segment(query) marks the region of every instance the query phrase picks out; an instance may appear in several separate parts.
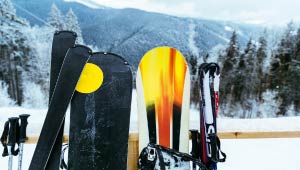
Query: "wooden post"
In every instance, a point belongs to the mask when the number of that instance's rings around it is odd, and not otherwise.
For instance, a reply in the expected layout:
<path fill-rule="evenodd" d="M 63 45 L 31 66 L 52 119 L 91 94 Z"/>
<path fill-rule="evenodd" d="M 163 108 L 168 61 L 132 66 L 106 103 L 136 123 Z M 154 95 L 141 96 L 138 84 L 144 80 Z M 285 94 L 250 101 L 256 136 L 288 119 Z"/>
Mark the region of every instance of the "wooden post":
<path fill-rule="evenodd" d="M 137 170 L 138 168 L 137 164 L 138 164 L 139 149 L 138 140 L 138 134 L 136 133 L 134 133 L 129 135 L 128 150 L 127 168 L 127 170 Z"/>

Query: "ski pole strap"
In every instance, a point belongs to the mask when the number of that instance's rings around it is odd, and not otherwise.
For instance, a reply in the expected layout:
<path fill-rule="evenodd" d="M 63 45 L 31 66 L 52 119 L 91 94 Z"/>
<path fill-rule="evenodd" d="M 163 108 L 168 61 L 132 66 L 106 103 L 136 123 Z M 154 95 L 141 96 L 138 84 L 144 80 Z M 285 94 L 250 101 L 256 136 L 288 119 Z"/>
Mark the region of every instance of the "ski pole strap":
<path fill-rule="evenodd" d="M 220 150 L 220 141 L 219 137 L 215 134 L 209 134 L 208 138 L 210 139 L 211 143 L 211 160 L 214 162 L 225 162 L 226 158 L 226 154 Z M 220 155 L 221 153 L 222 157 L 221 159 Z"/>
<path fill-rule="evenodd" d="M 61 159 L 60 168 L 63 169 L 68 169 L 67 163 L 66 163 L 64 158 L 65 152 L 68 148 L 68 144 L 64 144 L 63 147 L 63 149 L 61 155 Z"/>
<path fill-rule="evenodd" d="M 4 129 L 1 136 L 1 142 L 4 148 L 2 155 L 3 157 L 8 156 L 7 140 L 8 136 L 9 128 L 9 121 L 6 121 L 4 127 Z"/>

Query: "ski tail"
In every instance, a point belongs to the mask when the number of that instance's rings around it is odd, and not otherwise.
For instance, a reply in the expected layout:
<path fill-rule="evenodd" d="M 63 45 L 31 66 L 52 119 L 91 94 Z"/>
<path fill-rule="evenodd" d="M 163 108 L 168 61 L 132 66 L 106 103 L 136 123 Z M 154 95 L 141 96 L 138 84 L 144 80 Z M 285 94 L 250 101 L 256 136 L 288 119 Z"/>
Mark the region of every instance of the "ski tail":
<path fill-rule="evenodd" d="M 205 165 L 206 165 L 209 170 L 217 170 L 217 162 L 224 162 L 226 158 L 226 154 L 220 150 L 220 141 L 217 135 L 217 123 L 219 96 L 220 69 L 217 63 L 204 63 L 200 65 L 198 72 L 200 79 L 200 99 L 201 97 L 200 104 L 200 133 L 199 137 L 200 145 L 200 158 Z"/>

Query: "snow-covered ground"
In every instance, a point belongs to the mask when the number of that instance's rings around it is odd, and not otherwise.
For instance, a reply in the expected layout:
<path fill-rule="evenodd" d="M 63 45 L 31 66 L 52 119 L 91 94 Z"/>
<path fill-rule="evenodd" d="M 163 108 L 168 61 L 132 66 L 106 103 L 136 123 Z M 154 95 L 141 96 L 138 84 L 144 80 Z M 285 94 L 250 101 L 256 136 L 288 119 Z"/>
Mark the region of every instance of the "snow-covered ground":
<path fill-rule="evenodd" d="M 300 149 L 300 138 L 296 138 L 294 139 L 255 139 L 227 140 L 221 140 L 222 148 L 227 154 L 227 159 L 225 163 L 218 163 L 218 170 L 299 170 L 300 168 L 299 161 L 300 163 L 300 155 L 299 157 Z M 31 144 L 25 145 L 23 163 L 23 170 L 28 169 L 29 164 L 34 151 L 35 145 Z M 1 157 L 0 160 L 1 170 L 7 169 L 8 158 L 6 156 L 5 158 Z M 14 159 L 14 166 L 13 170 L 17 170 L 17 156 Z"/>
<path fill-rule="evenodd" d="M 227 161 L 218 165 L 220 170 L 300 170 L 300 155 L 299 157 L 300 149 L 300 138 L 285 138 L 280 139 L 239 139 L 237 140 L 221 139 L 222 150 L 227 154 Z M 237 131 L 241 132 L 250 131 L 300 131 L 300 117 L 284 117 L 280 118 L 256 119 L 240 119 L 218 118 L 218 128 L 219 132 L 233 132 Z M 28 132 L 27 130 L 28 135 L 38 135 L 41 129 L 47 110 L 48 109 L 31 109 L 20 107 L 7 107 L 9 108 L 2 107 L 0 110 L 0 124 L 1 130 L 8 117 L 17 116 L 24 113 L 31 114 L 29 119 Z M 136 94 L 133 92 L 133 97 L 131 119 L 130 132 L 138 132 L 137 123 Z M 25 144 L 23 169 L 28 169 L 29 164 L 35 147 L 35 144 Z M 190 121 L 191 119 L 190 127 L 194 129 L 198 127 L 199 118 L 197 109 L 190 109 Z M 1 169 L 7 169 L 8 158 L 0 157 L 0 161 Z M 69 115 L 67 113 L 65 133 L 68 134 Z M 17 169 L 17 157 L 15 157 L 14 162 L 15 166 L 14 169 Z"/>

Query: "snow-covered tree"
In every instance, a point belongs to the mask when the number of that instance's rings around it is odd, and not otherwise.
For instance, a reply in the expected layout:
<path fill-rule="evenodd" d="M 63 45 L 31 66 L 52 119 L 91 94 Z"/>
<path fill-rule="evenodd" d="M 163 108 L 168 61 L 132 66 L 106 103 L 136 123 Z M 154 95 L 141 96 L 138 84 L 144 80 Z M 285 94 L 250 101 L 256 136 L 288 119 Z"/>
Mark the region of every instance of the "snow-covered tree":
<path fill-rule="evenodd" d="M 0 80 L 0 107 L 10 106 L 15 104 L 15 103 L 10 97 L 8 93 L 8 86 L 4 81 Z"/>
<path fill-rule="evenodd" d="M 41 94 L 43 94 L 44 98 L 48 98 L 49 88 L 50 63 L 51 57 L 51 49 L 53 35 L 54 31 L 55 31 L 53 27 L 44 26 L 40 27 L 35 26 L 31 28 L 23 30 L 26 34 L 26 39 L 28 43 L 31 50 L 28 56 L 28 60 L 27 65 L 28 65 L 28 69 L 22 73 L 23 80 L 27 82 L 33 82 L 32 86 L 38 85 L 41 90 Z M 24 93 L 24 97 L 29 93 L 24 90 L 28 90 L 31 88 L 24 88 L 29 86 L 23 83 Z M 40 106 L 43 101 L 40 101 L 40 103 L 34 106 Z M 29 101 L 28 103 L 25 98 L 24 101 L 28 105 Z"/>
<path fill-rule="evenodd" d="M 295 62 L 300 62 L 300 28 L 298 28 L 296 38 L 295 36 L 295 40 L 294 55 L 294 59 L 297 61 Z"/>
<path fill-rule="evenodd" d="M 11 1 L 12 0 L 0 0 L 0 16 L 3 16 L 7 18 L 14 18 L 16 15 L 16 11 Z"/>
<path fill-rule="evenodd" d="M 30 26 L 22 19 L 15 15 L 11 15 L 11 13 L 15 13 L 15 10 L 10 0 L 3 0 L 0 7 L 2 11 L 6 11 L 9 13 L 3 13 L 9 15 L 4 15 L 4 17 L 0 16 L 1 18 L 0 27 L 1 25 L 0 34 L 1 35 L 0 42 L 0 80 L 4 81 L 8 86 L 7 90 L 10 97 L 19 105 L 22 103 L 22 77 L 21 73 L 26 69 L 27 65 L 27 57 L 30 50 L 28 46 L 25 42 L 26 38 L 24 33 L 21 31 L 25 28 Z"/>
<path fill-rule="evenodd" d="M 239 49 L 239 45 L 237 39 L 237 35 L 236 31 L 234 31 L 230 39 L 229 44 L 224 53 L 225 55 L 219 57 L 221 61 L 223 61 L 221 73 L 222 73 L 220 79 L 221 77 L 222 82 L 220 85 L 220 94 L 222 94 L 220 97 L 220 103 L 224 105 L 225 105 L 229 104 L 229 106 L 233 106 L 229 103 L 233 103 L 233 90 L 235 89 L 235 85 L 233 81 L 234 80 L 238 70 L 237 71 L 238 58 L 240 54 Z"/>
<path fill-rule="evenodd" d="M 23 92 L 24 97 L 24 101 L 22 104 L 22 106 L 33 108 L 45 108 L 47 105 L 47 101 L 44 94 L 43 90 L 42 90 L 40 85 L 36 84 L 33 82 L 24 81 L 23 87 L 24 93 Z"/>
<path fill-rule="evenodd" d="M 289 23 L 285 32 L 284 33 L 276 51 L 272 57 L 272 60 L 270 70 L 268 74 L 269 82 L 269 86 L 271 90 L 276 90 L 277 94 L 276 98 L 280 104 L 279 109 L 277 115 L 286 115 L 287 111 L 293 105 L 294 109 L 300 111 L 300 88 L 298 84 L 300 77 L 300 64 L 295 59 L 297 56 L 297 40 L 298 34 L 295 34 L 295 31 L 293 23 Z"/>
<path fill-rule="evenodd" d="M 55 29 L 59 30 L 63 30 L 65 27 L 63 19 L 61 12 L 57 7 L 55 4 L 52 4 L 48 19 L 48 21 L 49 25 L 53 26 Z"/>
<path fill-rule="evenodd" d="M 259 80 L 258 89 L 258 98 L 261 102 L 262 98 L 262 91 L 263 93 L 265 86 L 264 88 L 263 84 L 265 81 L 265 75 L 263 71 L 264 69 L 264 63 L 268 56 L 267 45 L 267 41 L 264 36 L 261 36 L 258 41 L 257 58 L 257 65 L 256 63 L 257 69 L 257 75 Z"/>
<path fill-rule="evenodd" d="M 72 31 L 77 33 L 77 43 L 81 43 L 82 45 L 83 41 L 82 34 L 78 21 L 78 19 L 76 15 L 73 11 L 72 9 L 69 9 L 68 13 L 66 15 L 66 30 Z"/>
<path fill-rule="evenodd" d="M 239 57 L 239 45 L 237 39 L 237 35 L 236 31 L 234 31 L 231 37 L 229 42 L 229 46 L 226 51 L 227 52 L 225 61 L 223 67 L 223 69 L 232 69 L 236 66 L 238 55 Z"/>
<path fill-rule="evenodd" d="M 256 70 L 257 65 L 256 62 L 257 61 L 256 56 L 256 46 L 252 39 L 250 39 L 247 44 L 245 49 L 240 58 L 236 74 L 234 78 L 233 77 L 234 87 L 233 94 L 234 98 L 234 102 L 236 102 L 240 104 L 242 109 L 242 117 L 252 117 L 253 115 L 252 111 L 253 105 L 253 101 L 255 101 L 257 93 L 257 86 L 259 82 Z"/>
<path fill-rule="evenodd" d="M 294 37 L 295 31 L 295 27 L 293 22 L 292 21 L 287 24 L 287 27 L 282 37 L 278 46 L 277 52 L 281 54 L 292 53 L 295 41 Z"/>

